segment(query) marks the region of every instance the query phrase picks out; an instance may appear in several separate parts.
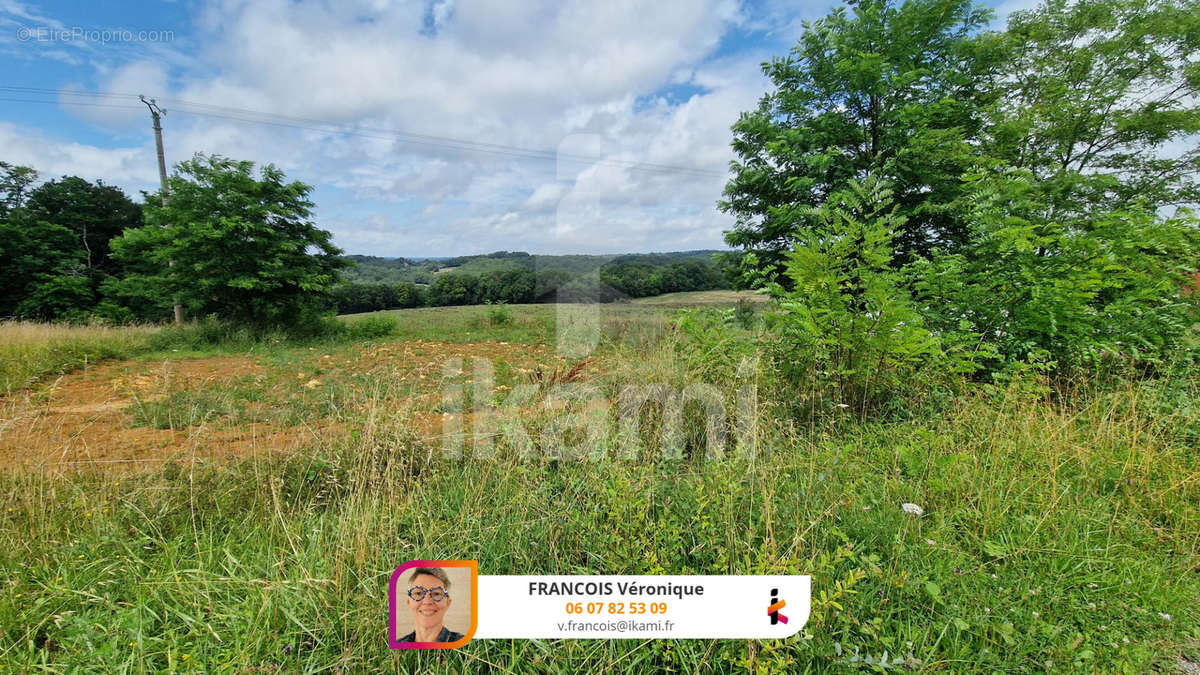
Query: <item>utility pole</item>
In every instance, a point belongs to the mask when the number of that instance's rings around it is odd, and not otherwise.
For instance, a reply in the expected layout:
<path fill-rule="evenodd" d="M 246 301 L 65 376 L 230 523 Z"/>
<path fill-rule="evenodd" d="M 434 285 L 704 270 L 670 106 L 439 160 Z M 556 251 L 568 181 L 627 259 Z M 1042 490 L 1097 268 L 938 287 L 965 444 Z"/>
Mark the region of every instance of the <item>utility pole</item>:
<path fill-rule="evenodd" d="M 168 189 L 164 150 L 162 136 L 161 116 L 166 114 L 166 111 L 160 108 L 154 99 L 148 99 L 140 94 L 139 99 L 149 108 L 152 118 L 157 151 L 158 166 L 160 177 L 162 205 L 166 207 L 168 200 Z M 176 297 L 174 303 L 174 320 L 176 324 L 183 324 L 182 308 Z M 173 266 L 175 261 L 171 260 L 168 265 Z"/>

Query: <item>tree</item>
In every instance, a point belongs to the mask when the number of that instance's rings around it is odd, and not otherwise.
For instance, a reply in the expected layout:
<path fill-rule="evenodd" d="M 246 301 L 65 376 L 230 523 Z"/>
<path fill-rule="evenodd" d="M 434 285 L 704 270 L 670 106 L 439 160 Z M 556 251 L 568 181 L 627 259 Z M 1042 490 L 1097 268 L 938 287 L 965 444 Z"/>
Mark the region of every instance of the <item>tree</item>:
<path fill-rule="evenodd" d="M 0 162 L 0 316 L 16 316 L 39 319 L 54 319 L 85 314 L 95 305 L 95 281 L 87 268 L 84 248 L 71 229 L 58 223 L 59 219 L 34 207 L 36 198 L 46 186 L 30 189 L 37 178 L 37 172 L 31 168 Z"/>
<path fill-rule="evenodd" d="M 24 207 L 31 219 L 44 221 L 68 228 L 76 235 L 76 247 L 83 254 L 87 269 L 108 272 L 113 268 L 109 263 L 109 241 L 122 234 L 125 229 L 141 227 L 143 223 L 142 207 L 128 198 L 119 188 L 106 185 L 100 180 L 93 183 L 77 176 L 65 176 L 61 179 L 47 182 L 30 191 Z"/>
<path fill-rule="evenodd" d="M 17 316 L 29 318 L 52 319 L 72 310 L 85 311 L 94 303 L 91 281 L 85 273 L 83 255 L 75 245 L 78 241 L 68 228 L 43 221 L 32 220 L 22 209 L 16 209 L 0 222 L 0 316 Z"/>
<path fill-rule="evenodd" d="M 1004 38 L 1007 57 L 993 85 L 999 93 L 989 122 L 985 152 L 1008 166 L 1028 171 L 1047 195 L 1052 218 L 1066 210 L 1076 214 L 1120 208 L 1134 198 L 1159 206 L 1200 203 L 1200 151 L 1193 136 L 1200 131 L 1200 1 L 1193 0 L 1048 0 L 1034 9 L 1012 14 Z"/>
<path fill-rule="evenodd" d="M 37 178 L 37 172 L 29 167 L 14 165 L 0 160 L 0 218 L 6 218 L 13 210 L 21 208 L 29 188 Z"/>
<path fill-rule="evenodd" d="M 153 289 L 149 301 L 160 307 L 176 295 L 192 315 L 211 315 L 259 328 L 293 323 L 322 303 L 339 279 L 339 270 L 347 265 L 328 232 L 311 223 L 310 186 L 297 181 L 285 183 L 283 172 L 268 163 L 255 178 L 253 162 L 199 154 L 179 164 L 167 183 L 171 196 L 167 206 L 146 206 L 147 227 L 128 231 L 112 243 L 112 256 L 136 268 L 111 291 L 138 294 Z M 149 204 L 158 203 L 158 197 L 150 195 Z"/>
<path fill-rule="evenodd" d="M 938 246 L 957 245 L 965 239 L 965 227 L 950 206 L 960 194 L 959 176 L 974 162 L 970 140 L 978 136 L 988 98 L 978 85 L 994 65 L 995 38 L 981 32 L 991 13 L 967 0 L 908 0 L 898 5 L 886 0 L 857 0 L 825 17 L 808 25 L 791 54 L 762 65 L 775 88 L 762 99 L 757 110 L 743 114 L 733 126 L 736 161 L 720 208 L 736 217 L 735 228 L 725 233 L 727 243 L 751 253 L 760 269 L 778 267 L 799 236 L 794 219 L 779 219 L 776 208 L 793 204 L 817 207 L 852 181 L 872 175 L 890 182 L 898 208 L 908 219 L 894 241 L 901 264 Z"/>
<path fill-rule="evenodd" d="M 941 371 L 968 372 L 976 369 L 972 358 L 948 346 L 926 327 L 904 287 L 904 275 L 892 267 L 893 238 L 905 225 L 887 187 L 872 176 L 861 184 L 854 180 L 818 208 L 801 205 L 788 206 L 783 217 L 810 221 L 783 266 L 790 285 L 770 281 L 766 287 L 779 302 L 780 313 L 772 317 L 780 336 L 780 370 L 784 377 L 799 385 L 797 390 L 813 392 L 826 400 L 808 401 L 825 410 L 841 404 L 861 413 L 912 383 L 926 365 L 937 362 Z"/>

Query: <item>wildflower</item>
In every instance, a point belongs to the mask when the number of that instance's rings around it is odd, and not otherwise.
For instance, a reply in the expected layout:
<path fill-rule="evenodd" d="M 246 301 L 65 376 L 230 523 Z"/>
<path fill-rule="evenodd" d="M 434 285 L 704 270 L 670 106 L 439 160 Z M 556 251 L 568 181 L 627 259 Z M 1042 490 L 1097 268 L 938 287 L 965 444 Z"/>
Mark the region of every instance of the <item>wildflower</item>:
<path fill-rule="evenodd" d="M 1172 620 L 1172 616 L 1169 614 L 1161 612 L 1158 613 L 1159 618 L 1165 621 L 1169 622 Z"/>
<path fill-rule="evenodd" d="M 920 506 L 916 504 L 910 503 L 902 503 L 901 508 L 908 514 L 916 516 L 920 516 L 924 514 L 924 509 Z"/>
<path fill-rule="evenodd" d="M 1039 612 L 1035 611 L 1033 611 L 1032 614 L 1033 618 L 1037 618 L 1040 616 Z"/>
<path fill-rule="evenodd" d="M 925 543 L 930 546 L 936 546 L 937 542 L 931 539 L 927 539 L 926 538 Z"/>
<path fill-rule="evenodd" d="M 186 654 L 182 654 L 182 659 L 185 660 L 189 659 L 189 655 L 185 653 Z"/>
<path fill-rule="evenodd" d="M 1088 608 L 1092 610 L 1095 610 L 1097 606 L 1094 602 L 1089 602 L 1088 604 Z"/>

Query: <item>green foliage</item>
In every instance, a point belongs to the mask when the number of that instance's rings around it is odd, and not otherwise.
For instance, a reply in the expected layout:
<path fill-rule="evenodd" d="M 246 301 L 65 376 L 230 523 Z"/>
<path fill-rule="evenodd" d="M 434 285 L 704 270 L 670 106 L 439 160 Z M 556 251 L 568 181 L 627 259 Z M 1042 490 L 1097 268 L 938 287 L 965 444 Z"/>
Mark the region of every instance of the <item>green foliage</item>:
<path fill-rule="evenodd" d="M 7 218 L 11 212 L 23 206 L 30 187 L 37 180 L 37 172 L 29 167 L 14 165 L 0 160 L 0 219 Z"/>
<path fill-rule="evenodd" d="M 142 223 L 141 207 L 131 201 L 118 189 L 98 181 L 94 184 L 77 177 L 66 177 L 29 189 L 37 175 L 32 169 L 0 163 L 3 176 L 0 180 L 0 253 L 0 316 L 15 316 L 27 318 L 81 320 L 94 312 L 104 281 L 119 270 L 109 259 L 109 240 L 126 229 L 140 227 Z"/>
<path fill-rule="evenodd" d="M 894 238 L 899 262 L 928 251 L 935 245 L 962 241 L 964 231 L 958 216 L 948 208 L 959 196 L 959 175 L 974 162 L 968 140 L 976 135 L 983 122 L 982 113 L 989 94 L 978 87 L 993 58 L 992 39 L 977 34 L 990 18 L 990 11 L 969 0 L 861 0 L 808 24 L 790 55 L 762 64 L 774 86 L 755 111 L 744 113 L 733 127 L 733 149 L 738 156 L 720 208 L 738 218 L 734 229 L 726 233 L 727 243 L 753 253 L 762 269 L 777 267 L 797 242 L 797 218 L 780 219 L 773 209 L 790 204 L 820 205 L 854 179 L 870 173 L 889 180 L 905 222 Z"/>
<path fill-rule="evenodd" d="M 1052 362 L 1060 373 L 1101 363 L 1127 366 L 1158 362 L 1172 354 L 1176 345 L 1200 318 L 1200 297 L 1183 293 L 1200 253 L 1200 241 L 1195 220 L 1184 211 L 1178 218 L 1162 218 L 1138 204 L 1083 220 L 1057 215 L 1028 172 L 1011 171 L 1003 174 L 978 174 L 972 182 L 971 243 L 967 253 L 938 255 L 912 268 L 924 315 L 942 334 L 977 333 L 1008 362 L 1029 359 Z"/>
<path fill-rule="evenodd" d="M 489 324 L 493 326 L 503 326 L 513 322 L 513 316 L 506 303 L 502 302 L 497 303 L 488 303 L 487 319 Z"/>
<path fill-rule="evenodd" d="M 300 182 L 285 183 L 283 172 L 269 164 L 261 169 L 259 179 L 253 175 L 253 163 L 199 154 L 191 160 L 180 163 L 168 183 L 170 198 L 166 206 L 147 206 L 146 219 L 150 227 L 129 231 L 113 242 L 113 255 L 123 262 L 152 265 L 152 269 L 129 275 L 115 291 L 132 294 L 152 287 L 157 290 L 150 300 L 161 303 L 174 295 L 194 315 L 212 315 L 259 328 L 292 323 L 316 305 L 339 282 L 338 270 L 347 265 L 331 242 L 331 234 L 309 222 L 312 204 L 306 197 L 312 188 Z"/>
<path fill-rule="evenodd" d="M 373 339 L 395 335 L 399 332 L 399 322 L 393 315 L 374 315 L 356 319 L 345 323 L 345 332 L 351 339 L 360 340 Z"/>
<path fill-rule="evenodd" d="M 1153 206 L 1200 203 L 1200 151 L 1193 139 L 1200 127 L 1200 67 L 1194 56 L 1200 52 L 1200 4 L 1193 0 L 1046 0 L 1032 9 L 1011 14 L 1003 38 L 1006 57 L 991 86 L 1000 94 L 990 114 L 983 153 L 1010 166 L 1030 171 L 1059 214 L 1082 214 L 1094 210 L 1124 209 L 1127 201 L 1140 198 Z"/>
<path fill-rule="evenodd" d="M 69 229 L 75 237 L 73 248 L 82 254 L 85 268 L 110 275 L 118 270 L 109 260 L 111 239 L 121 235 L 124 230 L 138 228 L 143 225 L 142 207 L 132 201 L 119 189 L 99 181 L 93 183 L 74 175 L 40 184 L 30 192 L 24 207 L 32 220 L 49 222 Z"/>
<path fill-rule="evenodd" d="M 727 281 L 713 264 L 694 260 L 663 265 L 640 262 L 624 262 L 610 264 L 600 269 L 599 274 L 602 281 L 630 298 L 646 297 L 677 292 L 712 290 L 729 287 Z"/>
<path fill-rule="evenodd" d="M 873 178 L 863 184 L 850 182 L 847 190 L 837 192 L 818 210 L 798 205 L 776 209 L 775 217 L 780 221 L 813 223 L 809 228 L 796 228 L 799 241 L 786 260 L 783 274 L 792 284 L 769 283 L 781 311 L 770 318 L 780 337 L 776 359 L 780 374 L 806 394 L 797 397 L 799 406 L 828 411 L 841 407 L 861 414 L 906 391 L 917 390 L 919 375 L 935 368 L 945 373 L 970 373 L 976 366 L 969 352 L 946 349 L 941 339 L 927 328 L 905 292 L 902 275 L 892 268 L 893 238 L 905 223 L 886 188 Z"/>
<path fill-rule="evenodd" d="M 84 259 L 75 245 L 75 237 L 68 228 L 43 221 L 34 221 L 22 210 L 15 210 L 0 222 L 0 316 L 19 316 L 48 319 L 57 317 L 60 312 L 87 307 L 92 303 L 90 280 L 85 276 Z"/>
<path fill-rule="evenodd" d="M 409 282 L 393 283 L 343 283 L 333 288 L 330 301 L 339 314 L 350 314 L 392 309 L 397 309 L 421 306 L 424 304 L 424 296 L 420 288 Z"/>

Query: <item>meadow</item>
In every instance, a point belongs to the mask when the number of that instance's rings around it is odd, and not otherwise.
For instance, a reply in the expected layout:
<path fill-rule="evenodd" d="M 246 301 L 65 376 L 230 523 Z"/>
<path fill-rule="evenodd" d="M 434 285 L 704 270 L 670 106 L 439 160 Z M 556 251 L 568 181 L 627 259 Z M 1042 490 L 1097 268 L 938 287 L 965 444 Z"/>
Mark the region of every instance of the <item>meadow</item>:
<path fill-rule="evenodd" d="M 344 334 L 303 339 L 223 333 L 216 328 L 76 328 L 6 323 L 0 331 L 0 671 L 438 672 L 817 672 L 845 670 L 1172 672 L 1200 663 L 1200 380 L 1187 371 L 1054 387 L 1033 374 L 995 383 L 971 382 L 881 416 L 796 417 L 795 402 L 809 395 L 780 382 L 760 359 L 762 303 L 733 307 L 729 291 L 603 306 L 596 349 L 575 358 L 556 353 L 563 308 L 546 305 L 413 309 L 344 318 Z M 386 647 L 387 581 L 394 566 L 413 558 L 476 559 L 485 574 L 812 574 L 814 609 L 805 630 L 786 641 L 476 641 L 450 652 L 390 652 Z M 754 450 L 713 455 L 694 431 L 671 453 L 663 440 L 661 414 L 648 407 L 633 457 L 617 450 L 610 432 L 579 456 L 500 443 L 489 457 L 444 458 L 447 384 L 477 398 L 475 359 L 492 364 L 496 401 L 516 385 L 538 384 L 538 396 L 518 411 L 535 439 L 559 411 L 544 404 L 558 383 L 588 384 L 612 401 L 627 383 L 711 383 L 732 401 L 748 377 L 756 387 Z M 617 425 L 612 409 L 598 424 L 611 432 Z"/>

